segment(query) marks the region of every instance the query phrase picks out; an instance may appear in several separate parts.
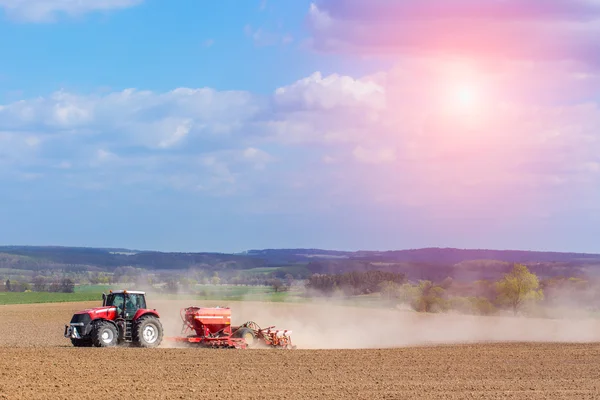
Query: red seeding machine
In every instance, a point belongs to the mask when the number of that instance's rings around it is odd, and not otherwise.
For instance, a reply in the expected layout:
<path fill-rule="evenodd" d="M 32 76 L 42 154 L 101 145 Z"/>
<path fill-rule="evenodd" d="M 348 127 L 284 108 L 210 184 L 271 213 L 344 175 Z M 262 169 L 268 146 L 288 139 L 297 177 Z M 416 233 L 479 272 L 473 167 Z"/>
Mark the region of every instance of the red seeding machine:
<path fill-rule="evenodd" d="M 220 348 L 232 348 L 245 349 L 249 347 L 268 347 L 290 349 L 297 348 L 292 343 L 290 330 L 277 330 L 272 326 L 262 329 L 254 322 L 250 321 L 238 326 L 231 326 L 231 309 L 227 307 L 188 307 L 180 311 L 183 323 L 182 334 L 188 334 L 184 337 L 167 338 L 167 340 L 187 343 L 203 347 Z"/>
<path fill-rule="evenodd" d="M 64 336 L 70 339 L 75 347 L 110 347 L 126 343 L 141 347 L 158 347 L 163 340 L 163 329 L 157 310 L 146 308 L 145 292 L 120 290 L 111 292 L 108 296 L 104 294 L 102 307 L 83 310 L 74 314 L 69 325 L 65 326 Z M 291 330 L 279 330 L 272 326 L 262 329 L 254 322 L 250 321 L 238 326 L 231 326 L 231 309 L 227 307 L 193 307 L 181 309 L 182 325 L 182 337 L 164 337 L 166 341 L 182 343 L 193 346 L 212 348 L 230 348 L 243 349 L 257 347 L 288 349 L 295 349 L 291 339 Z"/>

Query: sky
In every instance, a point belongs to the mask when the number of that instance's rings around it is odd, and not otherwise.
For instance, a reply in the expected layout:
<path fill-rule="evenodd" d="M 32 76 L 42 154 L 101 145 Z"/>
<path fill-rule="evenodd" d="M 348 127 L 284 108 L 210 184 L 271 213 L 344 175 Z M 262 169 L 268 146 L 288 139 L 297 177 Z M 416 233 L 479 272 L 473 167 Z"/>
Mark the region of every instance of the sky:
<path fill-rule="evenodd" d="M 600 0 L 395 0 L 218 0 L 0 0 L 0 244 L 112 247 L 153 250 L 234 252 L 266 248 L 315 248 L 345 250 L 380 250 L 440 247 L 600 252 L 600 40 Z"/>

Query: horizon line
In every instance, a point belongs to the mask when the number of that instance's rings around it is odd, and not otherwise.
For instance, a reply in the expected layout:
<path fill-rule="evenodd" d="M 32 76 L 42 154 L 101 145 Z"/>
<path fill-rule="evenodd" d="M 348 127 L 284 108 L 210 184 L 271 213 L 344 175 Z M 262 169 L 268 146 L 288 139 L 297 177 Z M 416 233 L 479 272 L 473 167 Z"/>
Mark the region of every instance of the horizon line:
<path fill-rule="evenodd" d="M 345 250 L 311 247 L 284 247 L 256 248 L 230 252 L 220 251 L 176 251 L 154 250 L 142 250 L 134 248 L 120 247 L 87 246 L 59 245 L 29 245 L 7 244 L 0 244 L 0 249 L 11 248 L 49 248 L 72 249 L 88 249 L 112 251 L 125 251 L 141 253 L 162 253 L 185 254 L 214 254 L 243 255 L 253 252 L 276 251 L 288 251 L 292 250 L 299 251 L 323 251 L 345 253 L 359 253 L 363 252 L 374 253 L 405 252 L 411 251 L 434 250 L 482 251 L 503 252 L 549 253 L 556 254 L 569 254 L 593 256 L 600 256 L 600 253 L 575 251 L 544 250 L 524 249 L 515 249 L 507 248 L 503 249 L 495 248 L 478 248 L 439 246 L 433 246 L 409 248 L 402 248 L 382 250 L 371 250 L 367 249 L 353 250 Z"/>

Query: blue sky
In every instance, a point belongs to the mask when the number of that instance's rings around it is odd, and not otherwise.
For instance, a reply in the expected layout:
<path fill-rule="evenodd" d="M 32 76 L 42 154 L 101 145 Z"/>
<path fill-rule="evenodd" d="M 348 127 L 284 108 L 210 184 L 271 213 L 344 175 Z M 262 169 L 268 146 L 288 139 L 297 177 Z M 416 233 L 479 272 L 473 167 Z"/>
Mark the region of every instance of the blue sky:
<path fill-rule="evenodd" d="M 515 0 L 505 1 L 502 9 L 478 7 L 474 0 L 453 0 L 454 10 L 379 0 L 262 1 L 56 0 L 0 0 L 0 244 L 96 246 L 179 251 L 240 251 L 253 248 L 311 247 L 347 250 L 379 250 L 439 246 L 600 252 L 600 141 L 598 137 L 600 78 L 597 59 L 597 27 L 583 17 L 600 12 L 593 2 L 552 0 L 550 9 L 533 1 L 526 7 Z"/>
<path fill-rule="evenodd" d="M 343 58 L 297 50 L 308 37 L 305 28 L 305 16 L 311 1 L 295 0 L 281 6 L 274 2 L 224 0 L 219 2 L 209 1 L 179 0 L 172 2 L 145 0 L 135 7 L 101 12 L 89 12 L 71 17 L 66 16 L 64 11 L 56 11 L 40 20 L 29 21 L 25 16 L 12 17 L 4 12 L 0 33 L 3 56 L 9 63 L 3 63 L 1 87 L 5 99 L 34 96 L 62 88 L 75 91 L 120 90 L 132 87 L 166 92 L 175 87 L 199 87 L 208 86 L 220 90 L 247 90 L 260 93 L 270 93 L 273 88 L 287 84 L 318 70 L 324 73 L 359 73 L 365 70 L 365 65 L 353 65 Z"/>

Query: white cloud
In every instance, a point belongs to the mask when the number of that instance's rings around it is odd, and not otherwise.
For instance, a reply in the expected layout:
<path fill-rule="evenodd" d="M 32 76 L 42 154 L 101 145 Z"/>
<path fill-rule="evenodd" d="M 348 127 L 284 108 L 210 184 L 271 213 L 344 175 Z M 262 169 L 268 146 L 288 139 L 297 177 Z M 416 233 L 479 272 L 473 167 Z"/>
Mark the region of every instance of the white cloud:
<path fill-rule="evenodd" d="M 218 156 L 213 155 L 202 156 L 201 161 L 204 166 L 210 169 L 212 176 L 212 181 L 223 182 L 233 184 L 236 180 L 234 175 L 229 168 L 228 163 L 222 160 Z"/>
<path fill-rule="evenodd" d="M 55 93 L 50 96 L 20 101 L 3 106 L 0 110 L 0 130 L 37 128 L 42 134 L 62 132 L 83 135 L 89 140 L 96 138 L 103 141 L 110 140 L 116 142 L 120 145 L 139 146 L 168 149 L 185 141 L 194 129 L 197 134 L 212 135 L 227 135 L 239 128 L 241 123 L 249 120 L 262 109 L 259 99 L 246 92 L 218 92 L 211 89 L 197 89 L 180 88 L 164 93 L 156 93 L 131 89 L 105 94 L 79 95 L 62 92 Z"/>
<path fill-rule="evenodd" d="M 45 22 L 54 21 L 60 15 L 65 14 L 71 16 L 77 16 L 92 12 L 105 11 L 128 8 L 141 4 L 145 0 L 0 0 L 0 8 L 3 8 L 8 15 L 14 18 L 25 21 L 34 22 Z"/>
<path fill-rule="evenodd" d="M 404 62 L 394 69 L 363 78 L 317 73 L 275 90 L 267 97 L 243 91 L 218 91 L 207 88 L 179 88 L 162 93 L 132 89 L 115 92 L 85 95 L 66 92 L 0 105 L 0 162 L 5 171 L 26 172 L 27 167 L 46 166 L 57 174 L 68 174 L 80 187 L 93 180 L 106 184 L 165 186 L 209 194 L 230 195 L 268 189 L 284 197 L 292 182 L 301 182 L 296 191 L 327 193 L 342 201 L 351 201 L 354 193 L 371 194 L 384 204 L 459 210 L 486 209 L 483 205 L 505 197 L 523 204 L 535 204 L 558 189 L 590 198 L 591 191 L 600 184 L 600 140 L 596 131 L 600 123 L 600 105 L 588 99 L 600 88 L 599 76 L 574 64 L 508 64 L 487 68 L 477 65 L 465 69 L 439 59 L 425 59 Z M 446 110 L 444 100 L 452 91 L 445 83 L 466 80 L 481 88 L 480 102 L 488 112 L 470 114 Z M 587 74 L 583 82 L 576 77 L 581 71 Z M 517 192 L 522 198 L 511 198 Z"/>
<path fill-rule="evenodd" d="M 371 108 L 380 108 L 384 106 L 385 94 L 384 88 L 373 82 L 357 80 L 351 77 L 334 74 L 325 77 L 319 72 L 315 72 L 310 76 L 300 80 L 288 86 L 278 88 L 275 93 L 275 100 L 277 104 L 297 108 L 314 108 L 327 110 L 338 107 L 350 107 L 365 106 Z"/>
<path fill-rule="evenodd" d="M 56 124 L 64 126 L 70 126 L 79 125 L 89 121 L 92 117 L 89 103 L 85 101 L 81 101 L 81 99 L 63 92 L 59 92 L 53 95 L 54 105 L 54 109 L 52 115 L 52 119 Z"/>
<path fill-rule="evenodd" d="M 31 132 L 23 131 L 2 131 L 0 128 L 0 170 L 5 169 L 1 172 L 9 172 L 14 171 L 14 165 L 23 166 L 36 164 L 38 159 L 42 142 L 41 139 Z"/>
<path fill-rule="evenodd" d="M 173 146 L 182 141 L 189 133 L 192 127 L 193 122 L 190 120 L 186 120 L 176 124 L 174 131 L 172 129 L 171 131 L 167 130 L 159 133 L 166 137 L 159 142 L 158 147 L 163 148 L 168 148 Z"/>
<path fill-rule="evenodd" d="M 243 152 L 243 157 L 255 166 L 253 167 L 260 170 L 264 169 L 268 163 L 275 161 L 273 157 L 268 153 L 260 149 L 253 147 L 247 147 Z"/>
<path fill-rule="evenodd" d="M 327 12 L 320 10 L 318 6 L 314 3 L 310 3 L 309 10 L 308 17 L 309 15 L 309 20 L 314 28 L 319 29 L 326 29 L 330 27 L 333 23 L 332 19 Z"/>
<path fill-rule="evenodd" d="M 92 161 L 92 165 L 98 165 L 110 163 L 117 161 L 119 157 L 114 153 L 110 151 L 103 149 L 98 149 L 96 153 L 96 158 Z"/>
<path fill-rule="evenodd" d="M 386 103 L 382 87 L 370 81 L 363 81 L 340 75 L 323 76 L 318 72 L 307 78 L 277 89 L 271 97 L 258 96 L 245 91 L 218 91 L 207 88 L 179 88 L 163 93 L 131 89 L 114 92 L 83 95 L 59 91 L 48 96 L 19 101 L 0 106 L 0 129 L 7 130 L 37 129 L 40 137 L 49 136 L 78 137 L 87 143 L 108 143 L 117 147 L 129 146 L 168 150 L 175 147 L 196 144 L 205 141 L 224 141 L 236 139 L 248 144 L 256 138 L 283 143 L 304 142 L 345 141 L 358 134 Z M 353 113 L 353 124 L 349 125 L 343 115 L 349 112 Z"/>

